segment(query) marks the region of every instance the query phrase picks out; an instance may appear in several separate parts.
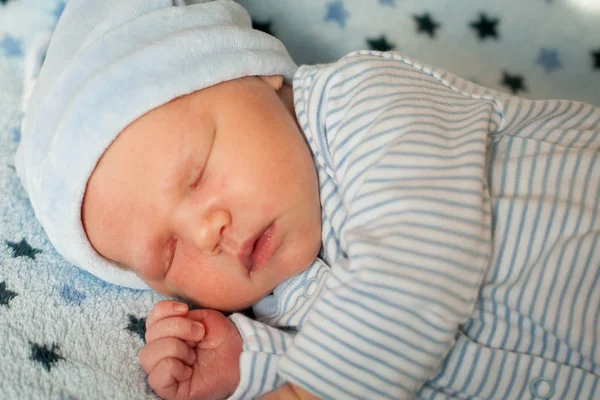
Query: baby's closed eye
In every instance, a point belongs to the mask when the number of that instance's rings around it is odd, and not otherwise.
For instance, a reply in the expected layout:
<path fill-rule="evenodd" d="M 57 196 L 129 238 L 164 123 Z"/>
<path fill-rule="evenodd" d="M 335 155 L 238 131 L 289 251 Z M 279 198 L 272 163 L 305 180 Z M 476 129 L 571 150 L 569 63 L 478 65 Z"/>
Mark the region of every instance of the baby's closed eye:
<path fill-rule="evenodd" d="M 163 264 L 165 267 L 164 269 L 165 275 L 172 265 L 173 261 L 177 248 L 178 241 L 176 237 L 172 236 L 167 242 L 165 246 L 165 263 Z"/>

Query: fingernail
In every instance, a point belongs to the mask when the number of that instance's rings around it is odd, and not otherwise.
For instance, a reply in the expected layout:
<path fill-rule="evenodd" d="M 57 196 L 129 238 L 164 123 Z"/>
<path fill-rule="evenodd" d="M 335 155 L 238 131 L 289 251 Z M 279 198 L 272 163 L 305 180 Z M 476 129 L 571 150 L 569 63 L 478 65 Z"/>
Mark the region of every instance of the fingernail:
<path fill-rule="evenodd" d="M 204 327 L 201 323 L 197 322 L 193 322 L 192 325 L 192 332 L 196 335 L 200 335 L 204 334 Z"/>
<path fill-rule="evenodd" d="M 173 305 L 173 309 L 178 312 L 182 312 L 187 310 L 187 305 L 186 305 L 182 303 L 177 303 Z"/>

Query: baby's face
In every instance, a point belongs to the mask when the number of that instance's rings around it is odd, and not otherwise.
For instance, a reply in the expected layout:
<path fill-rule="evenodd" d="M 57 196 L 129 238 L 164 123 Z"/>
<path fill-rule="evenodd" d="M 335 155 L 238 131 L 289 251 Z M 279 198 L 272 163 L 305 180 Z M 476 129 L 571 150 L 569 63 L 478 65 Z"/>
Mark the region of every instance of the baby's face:
<path fill-rule="evenodd" d="M 100 254 L 133 270 L 150 286 L 161 293 L 183 297 L 203 307 L 232 311 L 249 306 L 268 294 L 281 282 L 307 268 L 317 255 L 320 246 L 321 218 L 316 170 L 308 147 L 296 123 L 292 110 L 291 87 L 281 87 L 281 77 L 252 77 L 226 82 L 177 99 L 145 114 L 125 129 L 104 153 L 88 183 L 82 209 L 82 220 L 90 242 Z"/>

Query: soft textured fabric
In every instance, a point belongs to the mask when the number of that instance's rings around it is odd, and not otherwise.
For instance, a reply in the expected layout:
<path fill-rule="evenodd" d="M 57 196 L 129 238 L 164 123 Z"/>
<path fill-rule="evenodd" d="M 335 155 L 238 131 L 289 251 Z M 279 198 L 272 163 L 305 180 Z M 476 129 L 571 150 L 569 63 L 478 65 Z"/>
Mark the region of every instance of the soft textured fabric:
<path fill-rule="evenodd" d="M 233 398 L 253 398 L 288 380 L 304 387 L 324 399 L 442 399 L 446 398 L 519 399 L 526 398 L 595 399 L 600 390 L 600 174 L 600 110 L 584 103 L 564 101 L 531 101 L 505 95 L 469 83 L 439 69 L 432 69 L 398 53 L 356 52 L 330 65 L 301 67 L 294 80 L 296 113 L 317 161 L 322 207 L 324 253 L 310 269 L 284 283 L 255 307 L 259 323 L 238 315 L 232 316 L 245 340 L 241 362 L 242 380 Z"/>
<path fill-rule="evenodd" d="M 67 5 L 53 34 L 44 63 L 30 98 L 22 128 L 22 135 L 15 162 L 18 174 L 28 194 L 35 213 L 55 248 L 69 261 L 108 282 L 133 288 L 148 288 L 139 277 L 99 255 L 88 242 L 81 220 L 81 207 L 87 181 L 101 155 L 124 128 L 143 114 L 175 98 L 227 80 L 256 75 L 282 75 L 289 81 L 297 68 L 279 40 L 262 32 L 252 29 L 250 17 L 242 7 L 230 0 L 219 0 L 207 2 L 162 0 L 72 0 Z"/>

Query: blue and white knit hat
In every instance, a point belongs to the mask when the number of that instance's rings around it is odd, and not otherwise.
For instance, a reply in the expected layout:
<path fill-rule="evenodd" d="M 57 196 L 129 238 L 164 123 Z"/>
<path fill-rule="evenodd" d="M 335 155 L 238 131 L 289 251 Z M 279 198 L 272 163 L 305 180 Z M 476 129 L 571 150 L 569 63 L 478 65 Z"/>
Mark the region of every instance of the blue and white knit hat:
<path fill-rule="evenodd" d="M 148 288 L 141 279 L 98 254 L 91 245 L 84 231 L 81 218 L 81 206 L 88 180 L 102 154 L 125 127 L 147 112 L 176 98 L 221 82 L 247 76 L 282 75 L 290 83 L 297 68 L 282 43 L 274 37 L 252 29 L 250 17 L 242 7 L 230 0 L 200 1 L 164 0 L 71 0 L 65 9 L 51 39 L 44 63 L 30 97 L 23 123 L 22 139 L 16 154 L 16 168 L 36 215 L 57 251 L 74 264 L 108 282 L 132 288 Z"/>

